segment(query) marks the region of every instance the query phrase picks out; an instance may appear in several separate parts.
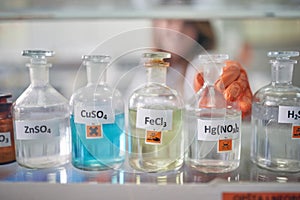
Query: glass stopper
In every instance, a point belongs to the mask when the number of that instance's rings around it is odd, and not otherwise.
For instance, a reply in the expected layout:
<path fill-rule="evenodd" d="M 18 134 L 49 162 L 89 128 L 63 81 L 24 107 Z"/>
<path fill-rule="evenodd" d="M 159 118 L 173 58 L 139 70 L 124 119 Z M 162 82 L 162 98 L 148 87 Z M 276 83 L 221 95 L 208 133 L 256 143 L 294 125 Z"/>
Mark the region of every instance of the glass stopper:
<path fill-rule="evenodd" d="M 23 50 L 22 52 L 22 56 L 26 56 L 31 58 L 31 64 L 27 64 L 28 67 L 33 66 L 44 66 L 47 64 L 47 60 L 46 57 L 50 57 L 54 56 L 55 52 L 54 51 L 40 50 Z M 51 65 L 52 64 L 49 64 L 46 66 L 50 67 Z"/>
<path fill-rule="evenodd" d="M 203 63 L 207 63 L 205 64 L 212 63 L 224 63 L 224 61 L 229 59 L 229 55 L 225 54 L 217 54 L 213 55 L 199 55 L 200 62 Z"/>
<path fill-rule="evenodd" d="M 299 52 L 297 51 L 270 51 L 272 52 L 268 52 L 268 57 L 273 57 L 277 59 L 275 60 L 270 60 L 270 63 L 274 64 L 278 64 L 283 62 L 288 63 L 296 64 L 298 62 L 295 60 L 290 60 L 291 57 L 295 57 L 299 56 Z"/>
<path fill-rule="evenodd" d="M 161 59 L 171 58 L 171 54 L 166 52 L 147 52 L 149 53 L 144 53 L 143 56 L 144 58 Z"/>
<path fill-rule="evenodd" d="M 25 56 L 35 58 L 41 58 L 50 57 L 54 56 L 55 52 L 54 51 L 40 50 L 23 50 L 22 52 L 22 56 Z"/>
<path fill-rule="evenodd" d="M 166 52 L 151 52 L 147 53 L 144 53 L 143 56 L 146 60 L 145 62 L 145 66 L 150 67 L 157 66 L 164 67 L 168 67 L 169 65 L 169 63 L 164 61 L 164 59 L 166 59 L 171 58 L 171 54 Z"/>
<path fill-rule="evenodd" d="M 83 55 L 82 58 L 83 61 L 87 61 L 97 63 L 106 63 L 110 62 L 111 57 L 106 55 Z"/>
<path fill-rule="evenodd" d="M 270 51 L 272 52 L 268 52 L 268 57 L 274 57 L 279 60 L 289 60 L 290 57 L 295 57 L 299 56 L 299 52 L 297 51 Z"/>

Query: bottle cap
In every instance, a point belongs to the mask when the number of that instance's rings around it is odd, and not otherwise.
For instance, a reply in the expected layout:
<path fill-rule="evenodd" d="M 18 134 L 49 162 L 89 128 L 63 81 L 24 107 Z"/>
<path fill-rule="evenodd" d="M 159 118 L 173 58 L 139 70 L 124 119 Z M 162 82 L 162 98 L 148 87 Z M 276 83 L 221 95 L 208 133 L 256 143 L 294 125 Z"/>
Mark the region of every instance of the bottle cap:
<path fill-rule="evenodd" d="M 10 112 L 10 109 L 12 104 L 10 101 L 9 103 L 7 99 L 12 97 L 13 96 L 9 93 L 0 93 L 0 112 Z"/>
<path fill-rule="evenodd" d="M 8 93 L 0 93 L 0 104 L 5 103 L 7 103 L 7 99 L 12 97 L 12 94 Z"/>

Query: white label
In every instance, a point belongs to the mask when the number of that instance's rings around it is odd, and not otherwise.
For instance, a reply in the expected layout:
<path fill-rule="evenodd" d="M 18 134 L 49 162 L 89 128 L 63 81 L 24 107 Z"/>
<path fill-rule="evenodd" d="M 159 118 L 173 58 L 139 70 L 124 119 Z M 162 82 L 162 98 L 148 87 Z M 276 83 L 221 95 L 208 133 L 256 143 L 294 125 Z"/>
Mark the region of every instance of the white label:
<path fill-rule="evenodd" d="M 55 120 L 39 121 L 16 121 L 15 124 L 16 135 L 16 139 L 21 140 L 28 140 L 44 138 L 50 138 L 55 137 L 60 135 L 59 126 L 61 124 L 61 120 L 57 119 L 53 119 Z"/>
<path fill-rule="evenodd" d="M 11 135 L 10 137 L 11 133 L 9 132 L 0 132 L 0 147 L 10 147 L 11 145 Z"/>
<path fill-rule="evenodd" d="M 115 119 L 114 113 L 112 108 L 111 105 L 106 105 L 104 106 L 86 106 L 82 107 L 78 106 L 75 107 L 74 115 L 74 119 L 75 123 L 88 124 L 107 124 L 114 123 Z"/>
<path fill-rule="evenodd" d="M 139 128 L 147 130 L 159 131 L 172 130 L 172 124 L 173 110 L 161 110 L 147 109 L 139 108 L 137 111 L 136 123 L 136 127 Z"/>
<path fill-rule="evenodd" d="M 285 123 L 300 124 L 300 107 L 286 106 L 279 106 L 278 121 L 280 123 Z"/>
<path fill-rule="evenodd" d="M 198 140 L 207 141 L 217 141 L 221 139 L 227 139 L 231 138 L 232 139 L 236 139 L 240 137 L 241 119 L 239 118 L 235 118 L 237 119 L 227 120 L 206 120 L 198 119 Z"/>

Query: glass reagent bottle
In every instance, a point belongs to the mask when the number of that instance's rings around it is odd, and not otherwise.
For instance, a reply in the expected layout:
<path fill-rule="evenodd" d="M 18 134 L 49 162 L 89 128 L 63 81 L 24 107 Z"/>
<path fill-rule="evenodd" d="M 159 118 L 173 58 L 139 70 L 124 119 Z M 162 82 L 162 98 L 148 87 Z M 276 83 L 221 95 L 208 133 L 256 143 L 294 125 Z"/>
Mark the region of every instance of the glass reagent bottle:
<path fill-rule="evenodd" d="M 16 161 L 22 166 L 30 168 L 47 168 L 62 165 L 70 161 L 70 138 L 69 107 L 68 102 L 58 91 L 53 88 L 49 82 L 49 69 L 52 65 L 47 62 L 47 57 L 55 55 L 53 51 L 33 50 L 26 50 L 21 53 L 24 56 L 30 57 L 30 63 L 26 65 L 29 67 L 31 84 L 29 86 L 20 96 L 16 101 L 13 106 L 14 129 L 16 142 Z"/>
<path fill-rule="evenodd" d="M 132 168 L 140 171 L 149 172 L 161 172 L 179 169 L 183 163 L 184 153 L 182 123 L 182 115 L 183 101 L 176 91 L 166 86 L 166 74 L 169 63 L 165 62 L 163 58 L 170 58 L 171 54 L 162 52 L 144 53 L 144 65 L 147 71 L 147 82 L 145 85 L 134 91 L 129 100 L 129 134 L 128 138 L 129 152 L 129 163 Z"/>
<path fill-rule="evenodd" d="M 114 169 L 118 168 L 123 164 L 125 153 L 124 109 L 124 105 L 122 97 L 119 91 L 115 88 L 111 88 L 106 81 L 106 73 L 110 58 L 109 56 L 97 55 L 85 55 L 83 58 L 83 65 L 86 66 L 88 82 L 86 86 L 75 91 L 71 98 L 70 103 L 72 109 L 71 118 L 72 140 L 72 162 L 75 167 L 85 170 L 97 170 Z"/>
<path fill-rule="evenodd" d="M 253 98 L 252 115 L 252 130 L 251 153 L 251 160 L 259 166 L 273 171 L 294 172 L 300 171 L 300 92 L 300 88 L 293 86 L 292 83 L 293 68 L 297 61 L 289 59 L 292 57 L 299 56 L 299 52 L 289 51 L 268 52 L 268 57 L 272 57 L 276 58 L 270 61 L 272 68 L 272 79 L 271 83 L 263 87 L 256 92 Z"/>
<path fill-rule="evenodd" d="M 223 173 L 235 170 L 239 165 L 240 161 L 241 141 L 241 112 L 232 105 L 227 104 L 221 91 L 215 87 L 215 84 L 222 72 L 225 62 L 228 58 L 228 55 L 220 54 L 215 55 L 201 55 L 199 56 L 203 72 L 204 80 L 205 82 L 203 86 L 190 101 L 185 110 L 185 130 L 188 137 L 186 145 L 188 149 L 188 155 L 186 159 L 188 166 L 205 173 Z"/>
<path fill-rule="evenodd" d="M 0 94 L 0 165 L 10 163 L 15 161 L 15 143 L 14 138 L 13 123 L 12 119 L 11 110 L 12 103 L 8 101 L 8 98 L 11 98 L 12 96 L 11 94 L 7 94 L 3 93 L 5 94 Z"/>

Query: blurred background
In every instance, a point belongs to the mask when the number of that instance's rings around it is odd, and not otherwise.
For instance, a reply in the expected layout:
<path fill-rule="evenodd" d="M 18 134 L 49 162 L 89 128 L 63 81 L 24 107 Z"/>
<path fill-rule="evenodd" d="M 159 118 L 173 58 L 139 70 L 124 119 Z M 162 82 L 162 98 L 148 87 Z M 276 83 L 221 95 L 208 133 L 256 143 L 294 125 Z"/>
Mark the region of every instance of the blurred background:
<path fill-rule="evenodd" d="M 300 51 L 300 0 L 267 0 L 242 1 L 216 0 L 185 0 L 180 1 L 162 0 L 149 1 L 145 0 L 92 0 L 82 1 L 76 0 L 54 1 L 40 0 L 13 0 L 0 2 L 0 92 L 12 92 L 14 101 L 29 84 L 29 75 L 28 70 L 25 66 L 29 59 L 21 56 L 21 51 L 25 49 L 44 49 L 56 51 L 55 57 L 48 59 L 53 65 L 50 71 L 50 83 L 69 99 L 75 89 L 85 84 L 85 70 L 81 68 L 81 56 L 95 52 L 99 46 L 110 48 L 107 52 L 118 56 L 118 49 L 130 46 L 134 43 L 149 46 L 155 43 L 153 31 L 144 28 L 156 26 L 173 29 L 194 38 L 189 35 L 188 29 L 193 22 L 209 23 L 209 31 L 203 29 L 204 37 L 209 39 L 213 38 L 213 46 L 206 46 L 201 44 L 208 52 L 229 54 L 230 58 L 241 62 L 248 72 L 251 87 L 254 92 L 270 82 L 271 77 L 269 59 L 266 52 L 277 50 L 289 50 Z M 126 91 L 134 75 L 123 76 L 129 72 L 134 73 L 134 67 L 138 65 L 140 54 L 128 54 L 115 62 L 108 70 L 108 79 L 110 83 L 122 80 L 118 87 L 122 93 Z M 300 86 L 300 64 L 294 68 L 294 85 Z M 113 40 L 126 32 L 132 33 L 130 38 Z M 187 22 L 187 26 L 177 27 L 174 22 Z M 175 39 L 174 44 L 181 42 Z M 105 46 L 108 40 L 110 45 Z M 133 31 L 141 29 L 145 31 Z M 165 22 L 160 24 L 156 22 Z"/>

